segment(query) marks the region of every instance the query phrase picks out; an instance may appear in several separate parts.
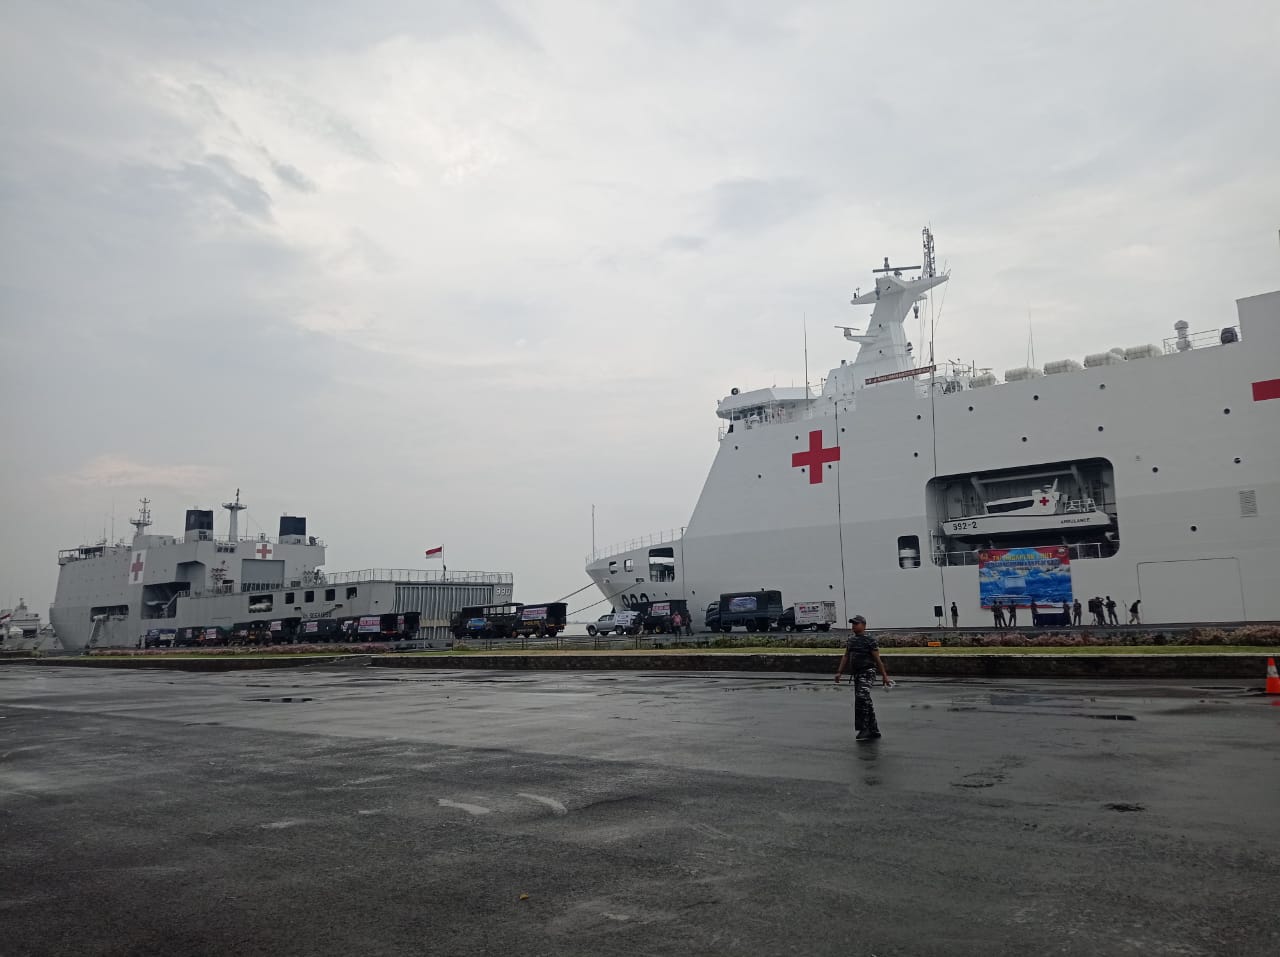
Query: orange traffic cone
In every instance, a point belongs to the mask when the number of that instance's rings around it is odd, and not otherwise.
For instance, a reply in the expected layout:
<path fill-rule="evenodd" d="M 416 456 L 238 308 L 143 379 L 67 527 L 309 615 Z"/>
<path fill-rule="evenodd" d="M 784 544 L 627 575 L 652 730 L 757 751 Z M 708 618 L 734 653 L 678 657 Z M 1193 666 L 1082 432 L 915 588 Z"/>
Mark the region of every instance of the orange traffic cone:
<path fill-rule="evenodd" d="M 1267 672 L 1265 689 L 1265 693 L 1269 695 L 1280 695 L 1280 673 L 1277 672 L 1277 667 L 1274 658 L 1269 657 L 1267 663 Z"/>

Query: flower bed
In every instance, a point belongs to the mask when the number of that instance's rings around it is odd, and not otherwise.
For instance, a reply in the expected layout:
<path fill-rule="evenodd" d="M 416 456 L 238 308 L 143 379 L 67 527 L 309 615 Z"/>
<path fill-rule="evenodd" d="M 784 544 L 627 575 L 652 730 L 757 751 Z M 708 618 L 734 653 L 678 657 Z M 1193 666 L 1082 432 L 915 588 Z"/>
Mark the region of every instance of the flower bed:
<path fill-rule="evenodd" d="M 1166 634 L 1157 629 L 1147 632 L 1128 631 L 1118 634 L 1087 629 L 1051 630 L 1032 632 L 993 632 L 973 633 L 938 631 L 906 634 L 896 633 L 875 634 L 882 648 L 928 647 L 930 642 L 940 642 L 942 647 L 1117 647 L 1162 645 L 1197 647 L 1229 646 L 1280 647 L 1280 626 L 1257 625 L 1230 629 L 1209 626 Z M 734 637 L 717 637 L 709 643 L 712 648 L 760 647 L 765 648 L 842 648 L 847 637 L 834 632 L 817 636 L 793 637 L 766 635 L 745 635 Z"/>

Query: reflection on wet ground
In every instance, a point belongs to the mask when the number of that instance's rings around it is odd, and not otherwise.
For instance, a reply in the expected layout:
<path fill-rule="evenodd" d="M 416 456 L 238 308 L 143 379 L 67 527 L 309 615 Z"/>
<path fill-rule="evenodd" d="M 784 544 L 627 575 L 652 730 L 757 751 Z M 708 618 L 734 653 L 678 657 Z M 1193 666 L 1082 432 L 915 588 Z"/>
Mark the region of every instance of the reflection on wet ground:
<path fill-rule="evenodd" d="M 1280 845 L 1275 799 L 1280 769 L 1274 742 L 1280 713 L 1243 682 L 905 680 L 873 693 L 883 739 L 854 742 L 851 687 L 821 676 L 640 673 L 378 673 L 352 668 L 204 675 L 0 668 L 0 815 L 6 839 L 0 881 L 6 952 L 59 955 L 115 952 L 323 954 L 655 953 L 960 954 L 1101 953 L 1274 953 L 1271 911 L 1280 868 L 1268 848 Z"/>

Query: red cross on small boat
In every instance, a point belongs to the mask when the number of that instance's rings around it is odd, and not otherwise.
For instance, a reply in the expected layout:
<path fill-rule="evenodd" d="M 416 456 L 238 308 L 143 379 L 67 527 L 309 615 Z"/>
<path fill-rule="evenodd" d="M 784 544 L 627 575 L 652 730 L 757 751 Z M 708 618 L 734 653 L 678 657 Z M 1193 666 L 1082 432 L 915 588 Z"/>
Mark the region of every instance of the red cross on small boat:
<path fill-rule="evenodd" d="M 822 467 L 825 463 L 840 460 L 840 447 L 823 448 L 823 430 L 814 430 L 809 432 L 809 450 L 792 454 L 792 467 L 809 467 L 809 484 L 821 484 L 823 480 L 823 472 Z"/>
<path fill-rule="evenodd" d="M 1050 501 L 1048 497 L 1043 497 L 1039 500 L 1039 504 L 1043 507 L 1048 505 Z"/>

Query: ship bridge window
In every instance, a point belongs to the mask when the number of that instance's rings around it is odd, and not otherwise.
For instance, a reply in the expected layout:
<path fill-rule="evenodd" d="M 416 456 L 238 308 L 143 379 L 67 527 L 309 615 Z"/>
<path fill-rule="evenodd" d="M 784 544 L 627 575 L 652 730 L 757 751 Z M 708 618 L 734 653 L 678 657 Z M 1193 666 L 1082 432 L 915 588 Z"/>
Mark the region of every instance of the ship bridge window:
<path fill-rule="evenodd" d="M 626 572 L 634 572 L 634 559 L 624 559 L 624 565 L 623 570 Z"/>
<path fill-rule="evenodd" d="M 273 595 L 269 594 L 263 595 L 254 595 L 250 597 L 248 608 L 249 613 L 263 613 L 272 611 L 273 605 Z"/>
<path fill-rule="evenodd" d="M 349 586 L 346 588 L 345 595 L 346 599 L 352 599 L 357 597 L 358 589 L 356 586 Z"/>
<path fill-rule="evenodd" d="M 324 600 L 328 602 L 336 600 L 336 589 L 332 588 L 327 588 L 324 593 Z"/>
<path fill-rule="evenodd" d="M 285 604 L 292 606 L 295 601 L 295 592 L 286 592 L 284 599 Z"/>
<path fill-rule="evenodd" d="M 314 591 L 306 591 L 304 594 L 304 599 L 305 603 L 314 603 L 315 599 L 314 595 Z"/>
<path fill-rule="evenodd" d="M 649 549 L 649 581 L 658 582 L 675 581 L 675 565 L 674 550 L 671 546 Z"/>

